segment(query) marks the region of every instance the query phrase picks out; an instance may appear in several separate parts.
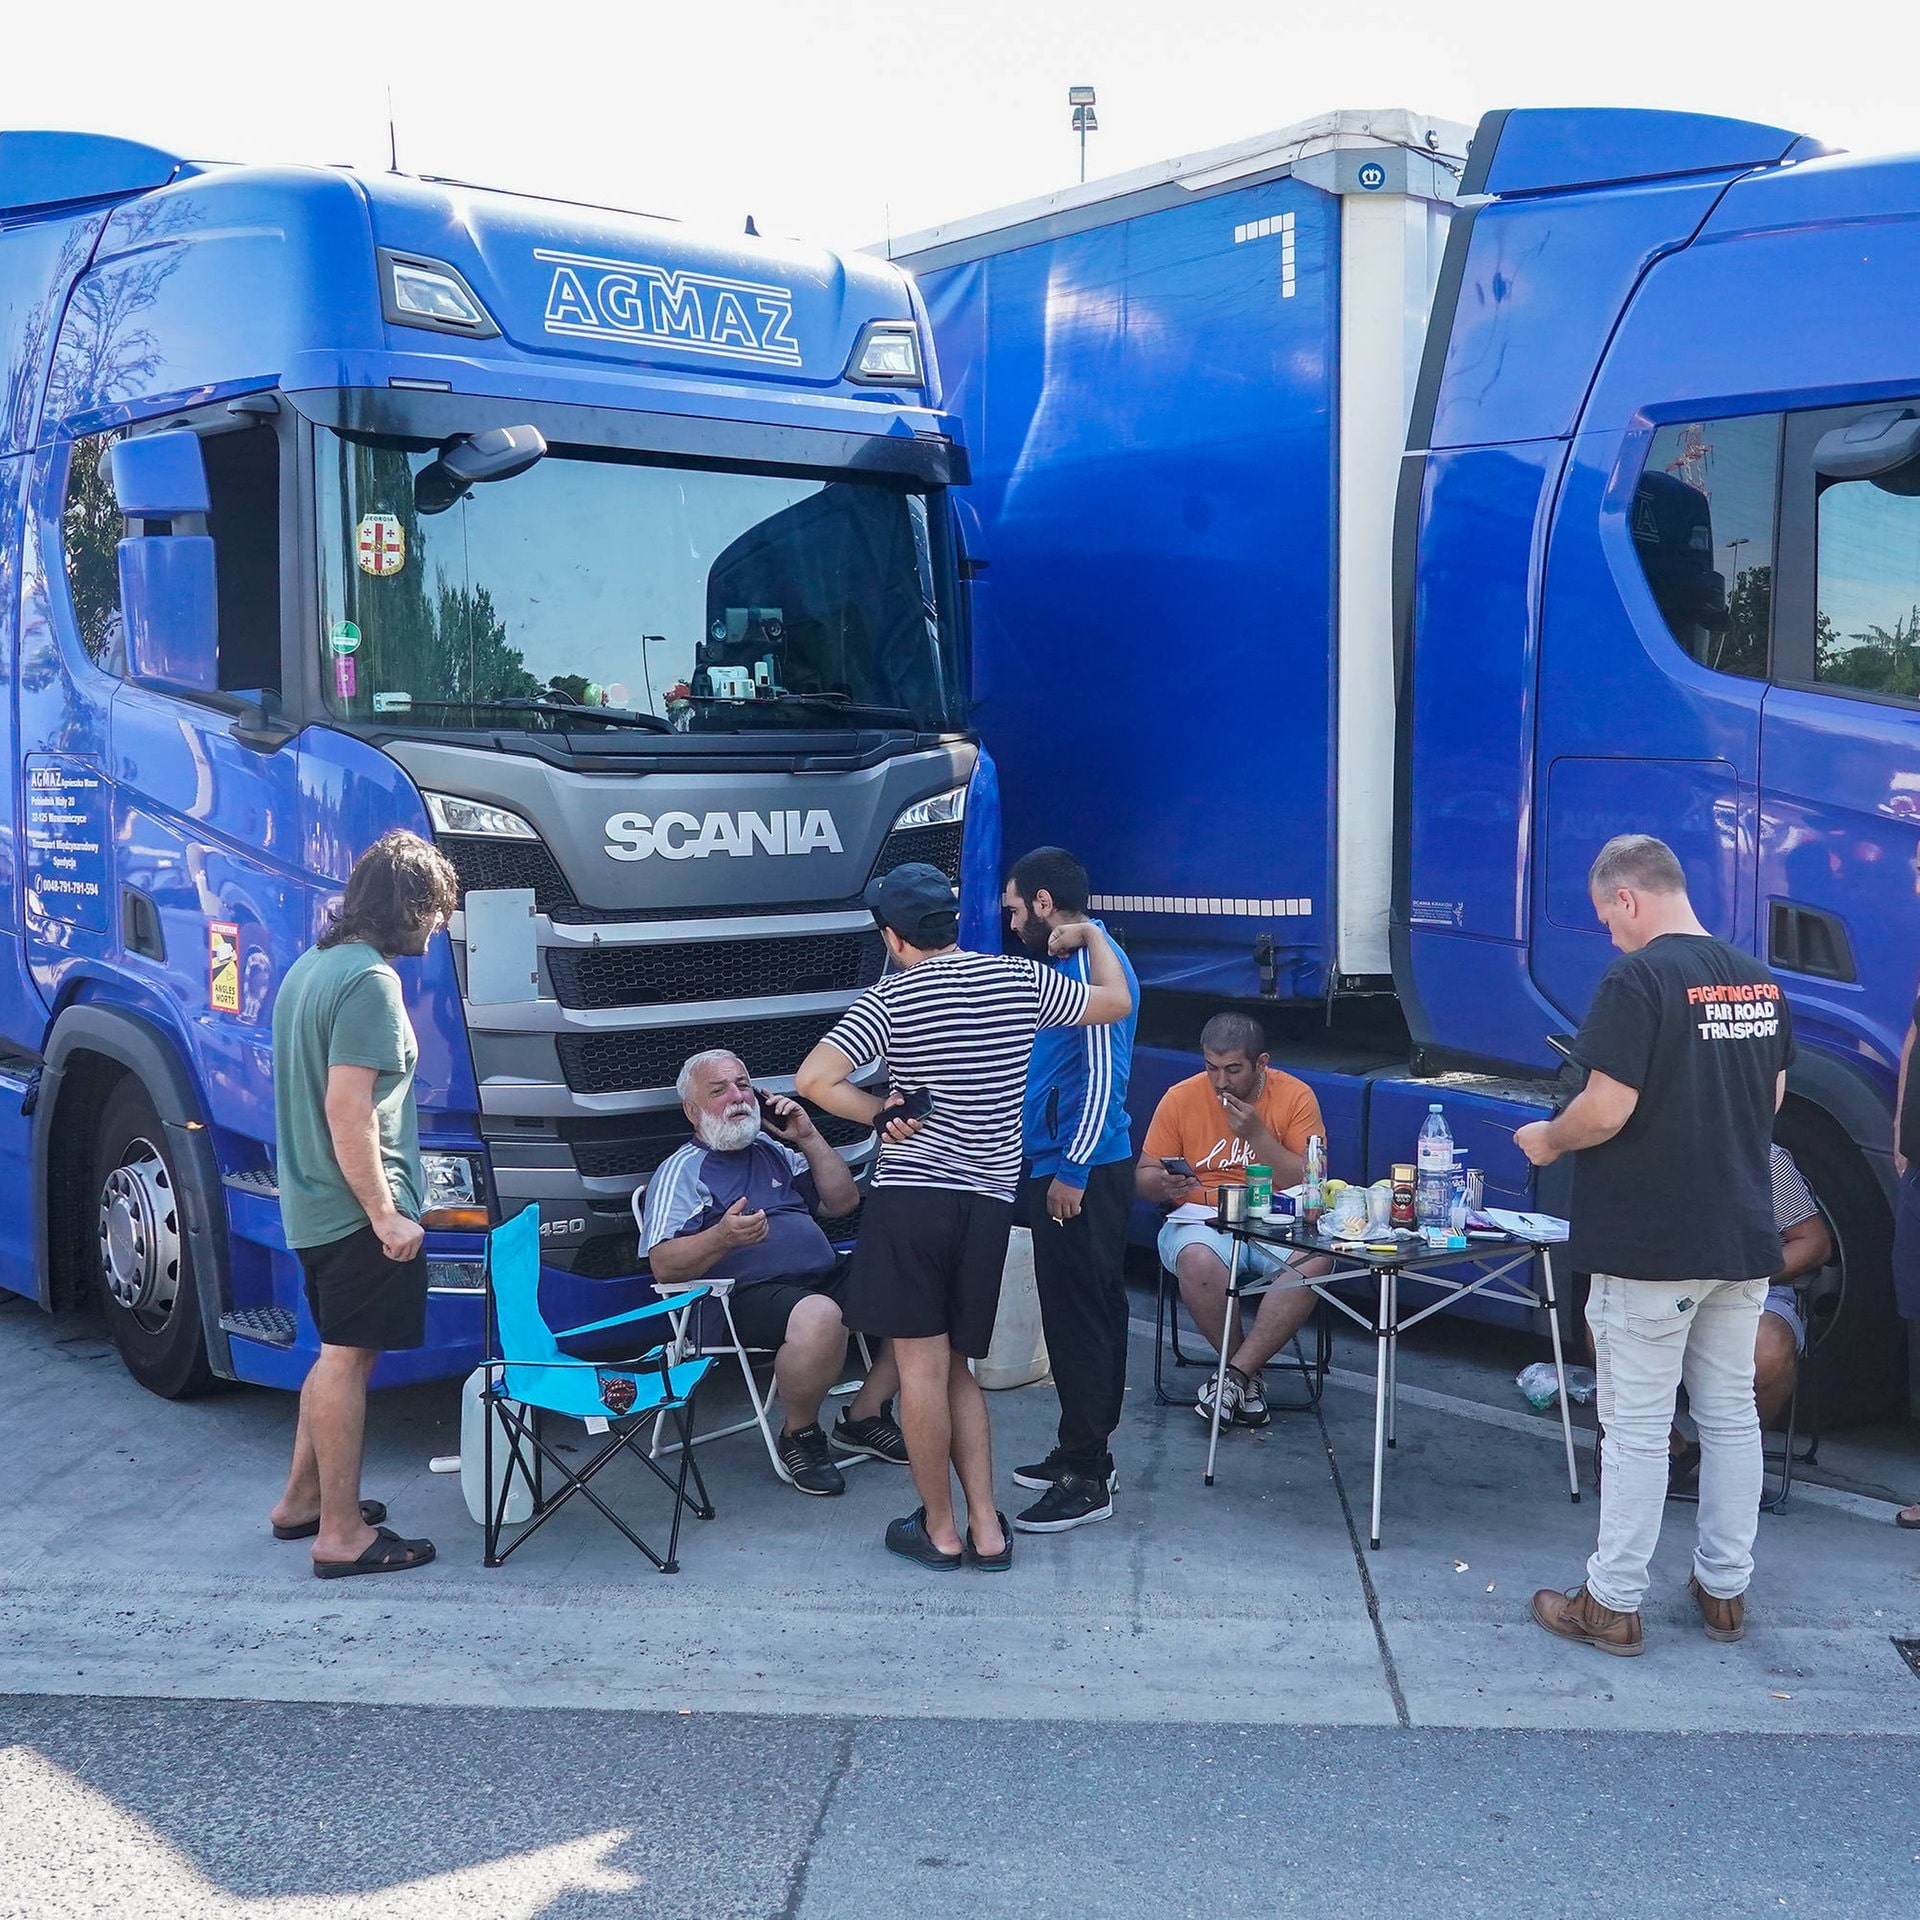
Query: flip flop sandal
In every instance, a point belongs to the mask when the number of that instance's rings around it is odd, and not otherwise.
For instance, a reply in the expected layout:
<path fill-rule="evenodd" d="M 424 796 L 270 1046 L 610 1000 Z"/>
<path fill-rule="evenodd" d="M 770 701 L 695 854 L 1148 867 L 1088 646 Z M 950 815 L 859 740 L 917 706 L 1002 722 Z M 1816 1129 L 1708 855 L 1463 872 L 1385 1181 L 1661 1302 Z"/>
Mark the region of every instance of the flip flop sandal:
<path fill-rule="evenodd" d="M 390 1529 L 381 1527 L 375 1540 L 355 1561 L 343 1563 L 314 1561 L 313 1570 L 316 1578 L 327 1579 L 405 1570 L 425 1565 L 435 1558 L 435 1546 L 428 1540 L 404 1540 Z"/>
<path fill-rule="evenodd" d="M 272 1533 L 275 1540 L 290 1541 L 316 1537 L 319 1530 L 319 1519 L 295 1527 L 272 1526 Z M 360 1513 L 364 1523 L 376 1527 L 388 1518 L 388 1508 L 379 1500 L 363 1500 L 360 1504 Z"/>
<path fill-rule="evenodd" d="M 1920 1503 L 1901 1510 L 1895 1517 L 1896 1526 L 1908 1530 L 1920 1530 Z"/>

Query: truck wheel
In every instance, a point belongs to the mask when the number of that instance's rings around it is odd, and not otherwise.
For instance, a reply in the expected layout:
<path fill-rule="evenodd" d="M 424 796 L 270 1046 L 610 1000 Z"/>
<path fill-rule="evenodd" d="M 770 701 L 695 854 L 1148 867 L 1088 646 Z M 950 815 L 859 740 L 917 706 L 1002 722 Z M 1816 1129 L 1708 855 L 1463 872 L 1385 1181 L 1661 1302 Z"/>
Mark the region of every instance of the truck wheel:
<path fill-rule="evenodd" d="M 178 1189 L 178 1176 L 169 1156 L 165 1132 L 141 1083 L 129 1076 L 119 1081 L 106 1101 L 97 1138 L 95 1168 L 94 1262 L 109 1327 L 128 1371 L 142 1386 L 166 1399 L 184 1398 L 209 1390 L 216 1381 L 206 1353 L 196 1285 Z"/>
<path fill-rule="evenodd" d="M 1902 1417 L 1906 1409 L 1906 1340 L 1891 1288 L 1891 1215 L 1881 1187 L 1857 1148 L 1823 1114 L 1790 1099 L 1777 1117 L 1775 1137 L 1792 1154 L 1830 1227 L 1835 1257 L 1814 1279 L 1808 1293 L 1809 1358 L 1817 1374 L 1817 1411 L 1822 1427 L 1837 1428 Z"/>

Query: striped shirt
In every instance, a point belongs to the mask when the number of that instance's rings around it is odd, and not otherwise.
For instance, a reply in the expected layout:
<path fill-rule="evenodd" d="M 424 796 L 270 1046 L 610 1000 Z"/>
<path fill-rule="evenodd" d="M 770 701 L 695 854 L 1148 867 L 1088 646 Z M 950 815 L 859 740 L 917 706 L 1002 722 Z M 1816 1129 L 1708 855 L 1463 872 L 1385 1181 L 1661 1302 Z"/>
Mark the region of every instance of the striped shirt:
<path fill-rule="evenodd" d="M 934 1112 L 906 1144 L 882 1144 L 872 1184 L 957 1189 L 1012 1201 L 1021 1171 L 1021 1108 L 1028 1060 L 1038 1028 L 1073 1026 L 1085 1017 L 1090 988 L 1064 972 L 1023 957 L 985 955 L 956 950 L 887 976 L 863 992 L 825 1038 L 856 1068 L 884 1060 L 894 1093 L 924 1090 L 932 1095 Z"/>
<path fill-rule="evenodd" d="M 1769 1166 L 1771 1193 L 1776 1228 L 1782 1232 L 1818 1214 L 1818 1208 L 1808 1187 L 1787 1149 L 1775 1142 L 1769 1147 Z"/>

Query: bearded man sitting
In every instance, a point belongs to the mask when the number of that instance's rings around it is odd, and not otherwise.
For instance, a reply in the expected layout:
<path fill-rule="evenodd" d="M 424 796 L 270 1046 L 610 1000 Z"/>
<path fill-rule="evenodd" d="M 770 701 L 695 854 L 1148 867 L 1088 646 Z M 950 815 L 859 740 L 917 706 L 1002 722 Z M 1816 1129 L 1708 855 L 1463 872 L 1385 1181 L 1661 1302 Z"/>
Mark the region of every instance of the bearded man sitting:
<path fill-rule="evenodd" d="M 848 1330 L 839 1306 L 843 1265 L 815 1218 L 850 1215 L 859 1203 L 859 1193 L 845 1163 L 797 1100 L 766 1095 L 766 1115 L 744 1062 L 730 1052 L 713 1050 L 690 1057 L 677 1078 L 677 1092 L 696 1136 L 661 1163 L 646 1188 L 641 1215 L 641 1243 L 655 1279 L 671 1284 L 722 1276 L 732 1280 L 732 1322 L 746 1347 L 775 1350 L 774 1387 L 785 1416 L 775 1446 L 795 1489 L 818 1497 L 840 1495 L 846 1486 L 832 1449 L 905 1465 L 906 1443 L 891 1411 L 898 1378 L 889 1343 L 879 1343 L 867 1380 L 828 1436 L 818 1422 L 823 1399 L 845 1364 Z"/>

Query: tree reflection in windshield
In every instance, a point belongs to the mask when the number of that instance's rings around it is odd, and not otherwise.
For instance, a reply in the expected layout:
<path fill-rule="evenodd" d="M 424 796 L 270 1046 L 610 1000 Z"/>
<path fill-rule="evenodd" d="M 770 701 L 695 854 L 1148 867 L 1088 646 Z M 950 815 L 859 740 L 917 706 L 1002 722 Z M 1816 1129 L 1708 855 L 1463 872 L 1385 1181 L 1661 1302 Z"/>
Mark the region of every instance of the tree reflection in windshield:
<path fill-rule="evenodd" d="M 320 464 L 326 696 L 340 718 L 435 728 L 623 724 L 617 715 L 655 715 L 680 730 L 708 733 L 878 725 L 942 732 L 962 724 L 951 636 L 941 614 L 944 545 L 926 499 L 886 482 L 708 471 L 556 452 L 520 477 L 475 488 L 446 513 L 423 518 L 413 504 L 413 478 L 434 451 L 324 432 Z"/>

